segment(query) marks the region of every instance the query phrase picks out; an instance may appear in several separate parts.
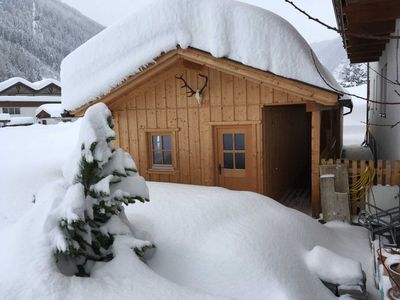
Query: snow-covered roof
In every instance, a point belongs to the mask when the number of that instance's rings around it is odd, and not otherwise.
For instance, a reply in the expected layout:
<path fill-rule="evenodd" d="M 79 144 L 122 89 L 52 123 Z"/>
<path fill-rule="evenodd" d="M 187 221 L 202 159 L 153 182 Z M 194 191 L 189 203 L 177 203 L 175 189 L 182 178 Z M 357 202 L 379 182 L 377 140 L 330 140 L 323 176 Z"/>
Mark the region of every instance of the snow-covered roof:
<path fill-rule="evenodd" d="M 11 117 L 10 122 L 6 124 L 8 125 L 6 126 L 12 126 L 25 125 L 29 125 L 34 124 L 34 120 L 33 117 Z"/>
<path fill-rule="evenodd" d="M 11 117 L 10 114 L 6 113 L 0 113 L 0 122 L 9 121 L 10 121 Z"/>
<path fill-rule="evenodd" d="M 0 102 L 44 102 L 48 103 L 52 102 L 59 103 L 61 102 L 61 97 L 59 96 L 38 95 L 37 95 L 33 96 L 0 96 Z"/>
<path fill-rule="evenodd" d="M 50 115 L 50 117 L 55 118 L 61 117 L 61 113 L 64 111 L 59 103 L 55 104 L 51 103 L 52 104 L 44 104 L 40 106 L 36 109 L 35 114 L 36 116 L 41 112 L 43 111 Z"/>
<path fill-rule="evenodd" d="M 18 83 L 21 83 L 37 91 L 42 89 L 47 86 L 51 84 L 54 84 L 60 87 L 61 87 L 61 83 L 58 81 L 54 79 L 43 79 L 39 81 L 33 82 L 31 82 L 23 78 L 19 77 L 13 77 L 0 83 L 0 92 L 1 92 L 14 85 Z"/>
<path fill-rule="evenodd" d="M 252 67 L 322 88 L 332 90 L 319 75 L 314 64 L 311 50 L 308 44 L 292 25 L 281 17 L 265 9 L 230 0 L 155 0 L 134 11 L 131 15 L 108 27 L 67 56 L 63 61 L 61 66 L 62 100 L 63 107 L 68 110 L 75 109 L 94 99 L 106 94 L 128 77 L 138 72 L 162 53 L 175 49 L 178 45 L 182 48 L 192 47 L 209 53 L 215 57 L 225 57 Z M 316 59 L 316 64 L 322 75 L 335 89 L 341 89 L 331 74 Z"/>

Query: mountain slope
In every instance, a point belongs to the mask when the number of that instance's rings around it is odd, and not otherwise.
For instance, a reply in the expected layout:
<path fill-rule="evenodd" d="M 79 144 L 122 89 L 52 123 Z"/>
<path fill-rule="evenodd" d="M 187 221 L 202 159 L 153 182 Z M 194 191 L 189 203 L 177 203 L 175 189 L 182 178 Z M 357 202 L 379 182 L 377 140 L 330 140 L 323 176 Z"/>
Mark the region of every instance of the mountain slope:
<path fill-rule="evenodd" d="M 69 53 L 103 29 L 102 26 L 84 16 L 74 9 L 56 0 L 1 0 L 0 5 L 0 81 L 17 76 L 23 77 L 31 81 L 37 81 L 44 77 L 59 78 L 59 71 L 61 60 Z"/>
<path fill-rule="evenodd" d="M 335 38 L 337 39 L 328 40 L 317 43 L 311 44 L 311 46 L 319 59 L 332 74 L 340 84 L 344 87 L 352 87 L 361 85 L 366 84 L 367 80 L 367 68 L 365 64 L 351 64 L 348 58 L 342 42 L 341 38 Z"/>
<path fill-rule="evenodd" d="M 349 65 L 349 62 L 347 58 L 347 55 L 344 49 L 342 41 L 340 37 L 333 39 L 311 44 L 311 46 L 314 51 L 323 65 L 331 72 L 338 81 L 341 81 L 342 77 L 341 74 L 345 67 Z"/>

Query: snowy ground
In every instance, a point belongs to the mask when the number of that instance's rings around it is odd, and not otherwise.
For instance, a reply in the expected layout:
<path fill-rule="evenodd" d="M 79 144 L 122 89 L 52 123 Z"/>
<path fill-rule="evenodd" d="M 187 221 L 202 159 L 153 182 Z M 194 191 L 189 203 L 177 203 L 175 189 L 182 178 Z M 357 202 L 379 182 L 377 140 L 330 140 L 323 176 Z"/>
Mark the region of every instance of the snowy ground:
<path fill-rule="evenodd" d="M 43 230 L 43 222 L 50 203 L 43 195 L 54 187 L 54 180 L 61 178 L 61 167 L 75 145 L 79 123 L 39 126 L 0 129 L 0 164 L 2 172 L 0 183 L 0 241 L 0 299 L 267 299 L 334 299 L 333 295 L 321 283 L 317 274 L 332 270 L 332 262 L 326 261 L 317 264 L 320 268 L 310 267 L 310 251 L 316 246 L 321 246 L 339 255 L 361 262 L 364 270 L 368 273 L 369 290 L 373 293 L 371 299 L 378 299 L 376 290 L 372 287 L 372 256 L 369 249 L 367 233 L 361 228 L 335 223 L 324 226 L 300 212 L 287 208 L 266 197 L 251 192 L 235 192 L 220 188 L 158 183 L 149 182 L 151 203 L 130 205 L 127 210 L 128 217 L 140 233 L 140 238 L 150 239 L 157 247 L 156 252 L 146 266 L 131 253 L 127 241 L 118 240 L 116 257 L 109 263 L 98 266 L 90 279 L 62 276 L 55 267 L 49 244 Z M 32 204 L 33 194 L 36 194 L 36 204 Z"/>
<path fill-rule="evenodd" d="M 344 122 L 343 143 L 345 146 L 356 145 L 360 146 L 364 139 L 366 127 L 367 126 L 361 122 L 366 122 L 366 101 L 352 97 L 353 104 L 354 106 L 353 111 L 351 114 L 344 116 Z M 347 88 L 348 92 L 362 97 L 367 97 L 367 84 L 355 87 Z M 346 108 L 345 112 L 349 110 Z"/>
<path fill-rule="evenodd" d="M 39 125 L 35 125 L 23 127 L 18 127 L 0 128 L 0 197 L 0 228 L 18 219 L 22 213 L 32 206 L 33 196 L 41 186 L 48 182 L 61 177 L 62 173 L 60 166 L 69 156 L 76 142 L 79 125 L 79 121 L 74 123 L 62 123 L 56 126 L 51 125 L 47 126 Z"/>

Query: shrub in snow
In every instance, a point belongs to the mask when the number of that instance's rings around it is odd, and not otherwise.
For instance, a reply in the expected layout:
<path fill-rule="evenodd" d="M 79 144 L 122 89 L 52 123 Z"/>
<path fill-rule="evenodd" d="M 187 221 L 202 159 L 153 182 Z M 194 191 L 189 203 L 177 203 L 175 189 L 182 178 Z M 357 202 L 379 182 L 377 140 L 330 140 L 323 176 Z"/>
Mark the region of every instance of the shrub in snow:
<path fill-rule="evenodd" d="M 138 175 L 135 164 L 129 154 L 120 149 L 114 149 L 112 142 L 115 138 L 111 113 L 104 104 L 100 103 L 88 108 L 82 122 L 78 145 L 71 158 L 64 166 L 65 194 L 51 212 L 47 221 L 59 268 L 65 274 L 71 275 L 88 276 L 95 262 L 106 262 L 113 259 L 113 243 L 116 235 L 127 235 L 133 237 L 133 227 L 126 218 L 124 211 L 124 206 L 137 201 L 144 202 L 148 201 L 148 190 L 144 179 Z M 134 251 L 141 256 L 147 248 L 153 247 L 152 243 L 136 240 Z"/>

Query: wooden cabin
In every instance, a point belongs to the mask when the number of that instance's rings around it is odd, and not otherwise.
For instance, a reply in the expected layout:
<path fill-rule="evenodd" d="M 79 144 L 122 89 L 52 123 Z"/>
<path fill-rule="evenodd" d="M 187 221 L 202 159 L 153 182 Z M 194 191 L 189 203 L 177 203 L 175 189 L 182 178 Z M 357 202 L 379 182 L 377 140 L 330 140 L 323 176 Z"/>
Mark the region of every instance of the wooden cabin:
<path fill-rule="evenodd" d="M 337 93 L 303 83 L 278 76 L 223 58 L 216 58 L 205 52 L 190 48 L 182 49 L 178 48 L 160 56 L 155 63 L 130 78 L 106 95 L 97 100 L 106 103 L 112 111 L 117 135 L 117 144 L 133 156 L 141 174 L 146 180 L 225 187 L 230 189 L 252 191 L 267 195 L 278 200 L 285 191 L 300 181 L 312 185 L 312 208 L 314 216 L 319 213 L 319 166 L 321 157 L 332 157 L 340 152 L 342 137 L 342 109 L 339 105 Z M 201 103 L 189 95 L 190 88 L 194 91 L 203 88 Z M 79 108 L 73 113 L 82 115 L 91 103 Z M 183 80 L 187 82 L 188 87 L 183 87 Z"/>

